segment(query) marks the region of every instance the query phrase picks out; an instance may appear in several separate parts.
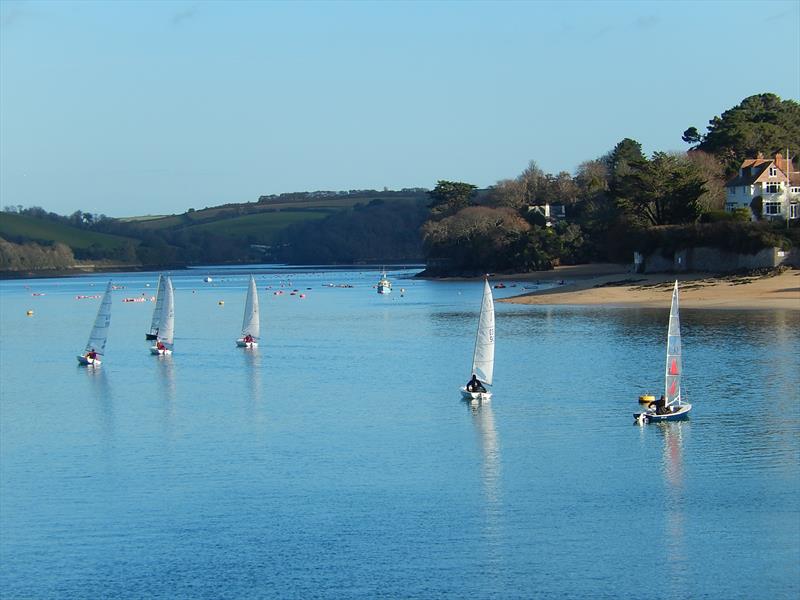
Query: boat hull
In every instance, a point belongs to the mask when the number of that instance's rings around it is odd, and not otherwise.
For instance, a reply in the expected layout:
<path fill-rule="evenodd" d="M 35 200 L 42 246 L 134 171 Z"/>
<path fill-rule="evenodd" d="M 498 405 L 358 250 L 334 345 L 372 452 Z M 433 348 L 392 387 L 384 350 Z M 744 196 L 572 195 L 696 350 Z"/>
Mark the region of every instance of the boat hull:
<path fill-rule="evenodd" d="M 145 339 L 149 341 L 156 340 L 157 338 L 157 334 L 153 334 L 147 333 L 146 332 Z"/>
<path fill-rule="evenodd" d="M 169 349 L 160 349 L 155 346 L 151 346 L 153 347 L 150 347 L 151 354 L 158 356 L 172 355 L 172 351 Z"/>
<path fill-rule="evenodd" d="M 653 423 L 686 420 L 692 407 L 692 404 L 682 404 L 675 412 L 659 415 L 654 412 L 650 411 L 642 413 L 634 413 L 634 419 L 638 422 Z"/>
<path fill-rule="evenodd" d="M 391 292 L 391 288 L 383 287 L 384 286 L 379 286 L 378 289 L 378 294 L 390 294 Z"/>
<path fill-rule="evenodd" d="M 237 347 L 254 349 L 258 347 L 258 343 L 256 342 L 245 342 L 243 338 L 241 338 L 236 340 L 236 343 Z"/>
<path fill-rule="evenodd" d="M 467 391 L 466 387 L 461 387 L 460 390 L 463 398 L 467 400 L 476 400 L 489 401 L 493 395 L 489 391 L 483 392 L 473 392 Z"/>
<path fill-rule="evenodd" d="M 98 367 L 103 363 L 98 359 L 92 359 L 87 357 L 83 355 L 77 355 L 77 360 L 80 365 L 90 367 Z"/>

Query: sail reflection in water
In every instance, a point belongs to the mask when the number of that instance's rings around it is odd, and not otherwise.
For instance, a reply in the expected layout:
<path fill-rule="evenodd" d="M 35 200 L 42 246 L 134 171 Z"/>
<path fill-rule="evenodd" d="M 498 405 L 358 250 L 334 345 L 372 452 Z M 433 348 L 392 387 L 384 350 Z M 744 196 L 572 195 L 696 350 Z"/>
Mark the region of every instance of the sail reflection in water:
<path fill-rule="evenodd" d="M 175 417 L 176 411 L 176 389 L 174 365 L 171 355 L 163 355 L 163 360 L 159 360 L 157 364 L 157 369 L 159 376 L 159 386 L 162 395 L 166 418 L 170 421 Z"/>
<path fill-rule="evenodd" d="M 501 517 L 503 512 L 502 501 L 500 450 L 491 402 L 472 401 L 467 403 L 470 408 L 474 425 L 478 434 L 481 453 L 481 479 L 486 501 L 485 508 L 485 536 L 490 548 L 499 549 L 502 545 Z M 499 561 L 501 557 L 493 555 L 492 559 Z"/>
<path fill-rule="evenodd" d="M 665 508 L 666 564 L 670 570 L 669 585 L 678 589 L 673 590 L 672 597 L 688 597 L 686 574 L 689 564 L 685 543 L 685 523 L 683 457 L 683 428 L 690 426 L 685 422 L 678 421 L 659 424 L 664 437 L 663 460 L 663 470 L 665 482 Z"/>

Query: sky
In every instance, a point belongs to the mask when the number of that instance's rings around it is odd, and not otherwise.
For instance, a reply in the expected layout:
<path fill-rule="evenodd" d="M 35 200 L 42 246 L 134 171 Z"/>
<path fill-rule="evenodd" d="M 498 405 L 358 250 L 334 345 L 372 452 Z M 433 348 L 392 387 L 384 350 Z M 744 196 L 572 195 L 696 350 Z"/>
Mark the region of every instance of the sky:
<path fill-rule="evenodd" d="M 800 101 L 800 1 L 619 2 L 381 2 L 137 1 L 93 2 L 0 0 L 0 205 L 38 206 L 63 215 L 79 210 L 116 217 L 176 213 L 231 202 L 252 202 L 262 195 L 296 191 L 434 187 L 439 179 L 462 181 L 485 187 L 520 174 L 532 159 L 547 172 L 574 171 L 580 163 L 601 156 L 626 136 L 638 140 L 646 153 L 687 149 L 680 135 L 691 125 L 703 132 L 709 120 L 754 94 L 767 92 Z"/>

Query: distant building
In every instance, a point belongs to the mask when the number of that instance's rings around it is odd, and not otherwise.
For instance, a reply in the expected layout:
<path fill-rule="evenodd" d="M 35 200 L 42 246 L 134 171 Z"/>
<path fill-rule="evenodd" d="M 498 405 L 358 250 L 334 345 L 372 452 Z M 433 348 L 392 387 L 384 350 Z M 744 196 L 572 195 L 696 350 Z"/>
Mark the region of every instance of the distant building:
<path fill-rule="evenodd" d="M 546 227 L 552 227 L 555 221 L 562 220 L 566 218 L 565 206 L 545 203 L 540 205 L 528 205 L 528 212 L 537 212 L 545 217 Z"/>
<path fill-rule="evenodd" d="M 760 155 L 754 159 L 748 159 L 743 162 L 737 174 L 726 183 L 726 210 L 731 212 L 737 209 L 744 208 L 752 210 L 752 218 L 781 219 L 800 219 L 800 172 L 793 170 L 792 161 L 778 153 L 774 158 L 766 159 Z"/>

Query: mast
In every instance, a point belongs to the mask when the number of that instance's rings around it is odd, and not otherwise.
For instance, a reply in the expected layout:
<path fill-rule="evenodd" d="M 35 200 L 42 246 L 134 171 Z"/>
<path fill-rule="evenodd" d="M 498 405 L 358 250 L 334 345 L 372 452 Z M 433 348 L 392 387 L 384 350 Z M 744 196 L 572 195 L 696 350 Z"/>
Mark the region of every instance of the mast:
<path fill-rule="evenodd" d="M 111 315 L 111 297 L 112 285 L 109 280 L 96 317 L 93 327 L 86 345 L 85 353 L 94 349 L 98 355 L 103 355 L 105 351 Z"/>
<path fill-rule="evenodd" d="M 152 335 L 156 335 L 160 325 L 161 316 L 163 304 L 163 282 L 164 278 L 163 274 L 159 274 L 156 297 L 156 304 L 154 309 L 149 333 Z"/>
<path fill-rule="evenodd" d="M 493 377 L 495 334 L 495 325 L 494 308 L 491 290 L 487 277 L 484 283 L 484 287 L 473 358 L 472 371 L 480 381 L 488 385 L 492 385 Z"/>
<path fill-rule="evenodd" d="M 258 294 L 254 278 L 251 274 L 246 301 L 242 329 L 242 338 L 249 334 L 257 341 L 260 334 L 259 309 Z"/>
<path fill-rule="evenodd" d="M 666 407 L 674 404 L 681 405 L 681 392 L 680 383 L 682 370 L 680 326 L 679 315 L 679 302 L 678 281 L 676 280 L 674 286 L 671 303 L 668 330 L 665 375 L 665 393 Z"/>
<path fill-rule="evenodd" d="M 164 288 L 164 300 L 162 308 L 162 316 L 160 320 L 160 329 L 158 337 L 167 348 L 171 350 L 173 346 L 174 328 L 174 292 L 172 283 L 170 278 L 166 276 Z"/>

